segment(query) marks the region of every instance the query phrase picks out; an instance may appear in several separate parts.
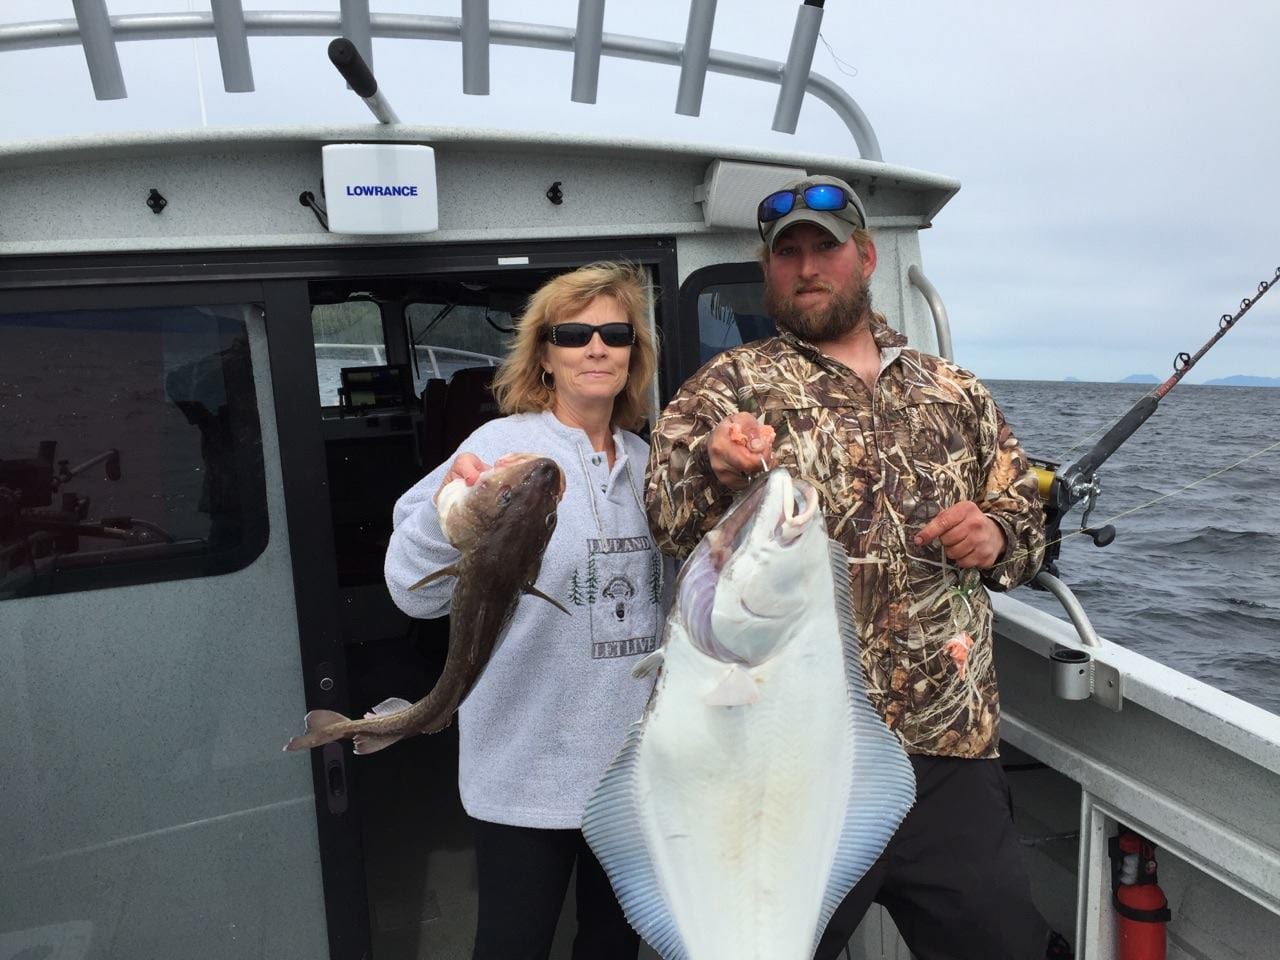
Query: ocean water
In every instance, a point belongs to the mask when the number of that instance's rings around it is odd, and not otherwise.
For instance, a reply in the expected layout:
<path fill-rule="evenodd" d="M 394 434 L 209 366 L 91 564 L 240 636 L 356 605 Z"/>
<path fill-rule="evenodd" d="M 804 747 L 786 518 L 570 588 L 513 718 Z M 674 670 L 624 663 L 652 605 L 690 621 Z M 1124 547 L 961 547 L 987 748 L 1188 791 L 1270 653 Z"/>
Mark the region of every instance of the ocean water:
<path fill-rule="evenodd" d="M 1280 714 L 1280 446 L 1216 476 L 1210 476 L 1280 440 L 1280 389 L 1179 385 L 1166 396 L 1153 416 L 1099 469 L 1102 491 L 1089 526 L 1112 522 L 1118 532 L 1114 543 L 1099 549 L 1083 535 L 1064 539 L 1058 572 L 1080 599 L 1099 634 L 1265 709 Z M 1029 455 L 1069 465 L 1085 453 L 1107 429 L 1153 387 L 1133 384 L 995 380 L 986 382 Z M 1022 587 L 1015 595 L 1039 608 L 1067 619 L 1052 595 Z M 1080 529 L 1080 505 L 1063 519 L 1063 534 Z"/>

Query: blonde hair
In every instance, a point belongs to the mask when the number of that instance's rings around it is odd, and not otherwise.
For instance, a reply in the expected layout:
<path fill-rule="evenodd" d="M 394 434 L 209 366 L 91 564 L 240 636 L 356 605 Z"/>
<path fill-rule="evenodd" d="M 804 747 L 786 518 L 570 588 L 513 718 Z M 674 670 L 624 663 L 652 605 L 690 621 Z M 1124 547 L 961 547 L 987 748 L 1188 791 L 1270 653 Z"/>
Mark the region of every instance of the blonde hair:
<path fill-rule="evenodd" d="M 530 298 L 516 332 L 514 344 L 498 368 L 493 383 L 493 393 L 503 414 L 544 411 L 555 407 L 555 392 L 544 384 L 542 361 L 546 348 L 546 329 L 582 312 L 600 296 L 612 297 L 622 308 L 637 337 L 631 348 L 627 384 L 615 399 L 610 423 L 630 430 L 640 427 L 653 412 L 648 387 L 657 367 L 657 342 L 650 324 L 651 291 L 644 268 L 628 262 L 597 262 L 558 276 L 543 284 Z"/>

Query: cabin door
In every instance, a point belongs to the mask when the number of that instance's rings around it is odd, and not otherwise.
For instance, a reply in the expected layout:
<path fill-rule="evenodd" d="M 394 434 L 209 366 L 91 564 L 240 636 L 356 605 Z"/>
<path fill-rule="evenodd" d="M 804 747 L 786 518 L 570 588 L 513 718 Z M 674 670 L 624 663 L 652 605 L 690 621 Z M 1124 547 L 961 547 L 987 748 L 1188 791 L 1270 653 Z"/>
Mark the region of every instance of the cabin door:
<path fill-rule="evenodd" d="M 280 750 L 304 713 L 293 568 L 277 411 L 261 282 L 102 286 L 48 285 L 38 291 L 0 290 L 0 723 L 7 732 L 0 762 L 6 800 L 0 831 L 0 955 L 75 958 L 152 957 L 310 959 L 329 955 L 311 765 Z"/>
<path fill-rule="evenodd" d="M 594 260 L 624 258 L 645 265 L 665 295 L 654 313 L 674 317 L 675 264 L 670 241 L 581 241 L 390 248 L 337 254 L 307 283 L 281 284 L 280 302 L 268 302 L 274 380 L 279 385 L 280 431 L 291 538 L 307 704 L 357 716 L 389 696 L 415 701 L 431 690 L 443 667 L 449 643 L 449 619 L 411 620 L 392 605 L 382 576 L 395 499 L 453 452 L 478 425 L 499 414 L 488 385 L 529 297 L 547 278 Z M 469 957 L 475 928 L 476 897 L 472 826 L 457 797 L 457 727 L 430 736 L 408 738 L 377 754 L 356 757 L 344 741 L 315 750 L 318 821 L 333 960 Z M 287 728 L 301 732 L 301 710 Z M 568 956 L 559 942 L 552 958 Z"/>

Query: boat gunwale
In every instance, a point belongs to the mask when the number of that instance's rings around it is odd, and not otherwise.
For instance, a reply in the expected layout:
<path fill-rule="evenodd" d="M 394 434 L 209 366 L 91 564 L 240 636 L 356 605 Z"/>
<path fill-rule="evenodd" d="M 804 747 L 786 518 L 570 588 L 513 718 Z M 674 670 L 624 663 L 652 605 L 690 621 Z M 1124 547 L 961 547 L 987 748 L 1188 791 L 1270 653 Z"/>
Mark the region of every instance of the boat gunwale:
<path fill-rule="evenodd" d="M 1087 649 L 1096 662 L 1115 668 L 1123 678 L 1123 698 L 1275 774 L 1280 774 L 1280 716 L 1115 642 L 1102 638 L 1102 647 Z M 1084 650 L 1073 625 L 1011 596 L 993 594 L 997 634 L 1045 658 L 1045 693 L 1049 694 L 1048 655 L 1055 645 Z M 1081 701 L 1084 710 L 1089 701 Z"/>

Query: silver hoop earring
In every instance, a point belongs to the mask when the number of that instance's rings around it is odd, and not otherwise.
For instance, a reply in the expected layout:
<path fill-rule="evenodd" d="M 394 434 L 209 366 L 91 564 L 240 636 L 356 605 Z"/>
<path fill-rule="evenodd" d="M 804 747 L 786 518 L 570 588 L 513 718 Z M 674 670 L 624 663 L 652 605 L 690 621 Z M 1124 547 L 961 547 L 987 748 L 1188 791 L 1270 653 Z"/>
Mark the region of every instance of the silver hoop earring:
<path fill-rule="evenodd" d="M 545 389 L 550 392 L 555 390 L 554 378 L 549 378 L 549 372 L 544 368 L 541 372 L 541 382 Z"/>

